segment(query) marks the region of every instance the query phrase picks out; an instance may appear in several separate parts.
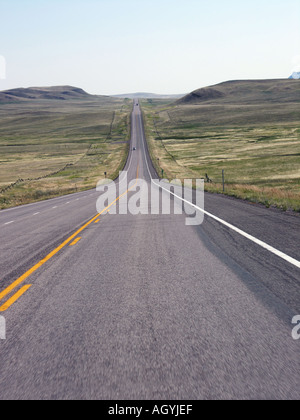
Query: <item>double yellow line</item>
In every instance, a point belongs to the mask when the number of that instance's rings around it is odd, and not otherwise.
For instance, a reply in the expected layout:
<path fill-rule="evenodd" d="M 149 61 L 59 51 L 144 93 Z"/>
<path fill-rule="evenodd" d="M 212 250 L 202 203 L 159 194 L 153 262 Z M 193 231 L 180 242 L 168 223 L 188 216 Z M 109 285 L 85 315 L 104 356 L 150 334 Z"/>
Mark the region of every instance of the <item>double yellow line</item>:
<path fill-rule="evenodd" d="M 9 286 L 5 290 L 0 293 L 0 301 L 8 295 L 17 287 L 47 262 L 67 245 L 72 241 L 84 230 L 95 221 L 104 213 L 109 210 L 109 208 L 115 204 L 125 195 L 132 189 L 134 188 L 138 181 L 139 165 L 137 169 L 136 183 L 130 188 L 122 194 L 117 198 L 103 210 L 95 216 L 89 221 L 79 229 L 66 240 L 43 259 L 36 264 L 25 273 L 16 280 Z M 14 295 L 5 303 L 0 307 L 0 312 L 4 312 L 24 294 L 32 285 L 25 285 Z"/>

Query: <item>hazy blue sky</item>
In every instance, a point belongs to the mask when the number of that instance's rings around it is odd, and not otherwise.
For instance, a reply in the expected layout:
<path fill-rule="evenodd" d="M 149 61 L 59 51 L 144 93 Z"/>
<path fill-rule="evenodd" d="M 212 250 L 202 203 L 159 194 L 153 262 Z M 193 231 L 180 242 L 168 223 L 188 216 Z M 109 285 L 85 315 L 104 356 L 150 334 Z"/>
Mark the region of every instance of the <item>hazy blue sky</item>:
<path fill-rule="evenodd" d="M 142 91 L 161 93 L 182 93 L 227 80 L 240 79 L 286 78 L 300 66 L 300 0 L 112 0 L 0 0 L 0 54 L 6 59 L 6 80 L 0 80 L 0 90 L 17 87 L 63 85 L 67 84 L 80 87 L 91 93 L 102 94 L 124 93 Z"/>

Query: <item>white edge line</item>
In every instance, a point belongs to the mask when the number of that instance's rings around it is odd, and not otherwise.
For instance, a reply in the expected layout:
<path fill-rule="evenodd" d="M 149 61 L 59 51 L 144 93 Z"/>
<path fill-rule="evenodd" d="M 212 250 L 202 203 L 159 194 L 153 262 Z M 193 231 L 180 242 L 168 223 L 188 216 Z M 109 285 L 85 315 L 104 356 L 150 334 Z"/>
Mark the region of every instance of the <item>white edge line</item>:
<path fill-rule="evenodd" d="M 72 197 L 83 193 L 82 191 L 80 192 L 78 192 L 66 195 L 56 197 L 46 200 L 39 201 L 10 208 L 6 209 L 1 209 L 0 211 L 0 215 L 6 212 L 14 211 L 15 210 L 19 210 L 32 206 L 36 206 L 44 204 L 50 204 L 51 206 L 52 201 L 59 200 L 63 200 L 68 198 L 74 198 Z M 93 194 L 97 193 L 95 192 L 91 193 Z"/>
<path fill-rule="evenodd" d="M 300 261 L 293 258 L 262 241 L 247 233 L 233 225 L 206 211 L 179 196 L 156 183 L 153 179 L 150 171 L 145 150 L 145 145 L 143 140 L 143 148 L 147 169 L 150 176 L 151 182 L 155 185 L 172 194 L 173 196 L 190 205 L 199 211 L 210 217 L 229 228 L 244 237 L 265 249 L 300 269 Z M 144 135 L 141 125 L 140 130 L 145 141 Z"/>
<path fill-rule="evenodd" d="M 233 225 L 206 211 L 177 195 L 156 183 L 152 180 L 153 184 L 157 186 L 172 194 L 175 197 L 179 199 L 193 207 L 197 210 L 212 218 L 222 224 L 244 237 L 276 255 L 297 267 L 300 268 L 300 261 L 293 258 L 262 241 L 247 233 Z"/>

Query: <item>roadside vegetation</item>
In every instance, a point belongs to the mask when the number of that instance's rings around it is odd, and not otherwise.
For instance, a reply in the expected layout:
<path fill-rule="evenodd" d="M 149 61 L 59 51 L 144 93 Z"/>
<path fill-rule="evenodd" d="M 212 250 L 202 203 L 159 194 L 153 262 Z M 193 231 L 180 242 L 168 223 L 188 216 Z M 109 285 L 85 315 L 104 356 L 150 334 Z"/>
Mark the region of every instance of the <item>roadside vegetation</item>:
<path fill-rule="evenodd" d="M 63 101 L 49 100 L 31 100 L 0 103 L 0 208 L 6 208 L 33 202 L 93 188 L 106 172 L 108 178 L 114 179 L 125 164 L 128 155 L 130 135 L 130 115 L 132 107 L 132 100 L 127 100 L 88 96 L 84 99 L 76 100 L 72 99 Z"/>
<path fill-rule="evenodd" d="M 204 178 L 206 191 L 223 193 L 222 170 L 225 174 L 225 194 L 269 206 L 275 206 L 284 210 L 300 211 L 300 138 L 299 117 L 300 83 L 292 84 L 292 91 L 286 81 L 269 81 L 269 90 L 265 85 L 262 93 L 259 84 L 247 85 L 248 95 L 243 84 L 243 95 L 239 85 L 222 84 L 211 90 L 200 92 L 200 100 L 191 95 L 174 103 L 157 100 L 144 100 L 142 104 L 150 152 L 159 175 L 164 171 L 164 176 L 170 180 L 177 178 Z"/>

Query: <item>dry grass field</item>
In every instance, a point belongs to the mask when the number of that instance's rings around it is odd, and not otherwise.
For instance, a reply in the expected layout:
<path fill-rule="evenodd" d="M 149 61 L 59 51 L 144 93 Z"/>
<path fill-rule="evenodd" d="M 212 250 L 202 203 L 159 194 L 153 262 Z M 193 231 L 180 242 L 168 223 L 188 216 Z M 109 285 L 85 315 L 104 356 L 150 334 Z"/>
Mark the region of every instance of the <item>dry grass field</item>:
<path fill-rule="evenodd" d="M 197 91 L 174 103 L 159 100 L 143 101 L 143 106 L 150 151 L 158 171 L 164 170 L 164 174 L 170 179 L 191 177 L 204 178 L 208 175 L 212 182 L 206 184 L 206 190 L 214 192 L 222 193 L 222 170 L 225 170 L 225 193 L 230 195 L 271 206 L 300 211 L 300 82 L 296 80 L 269 80 L 271 81 L 229 82 L 210 88 Z"/>
<path fill-rule="evenodd" d="M 79 95 L 79 97 L 71 97 L 64 100 L 56 98 L 27 98 L 19 100 L 0 100 L 0 208 L 15 206 L 95 187 L 98 180 L 104 177 L 104 171 L 111 178 L 115 178 L 126 161 L 130 134 L 130 114 L 133 102 L 127 100 L 104 97 L 96 97 L 88 95 Z"/>

